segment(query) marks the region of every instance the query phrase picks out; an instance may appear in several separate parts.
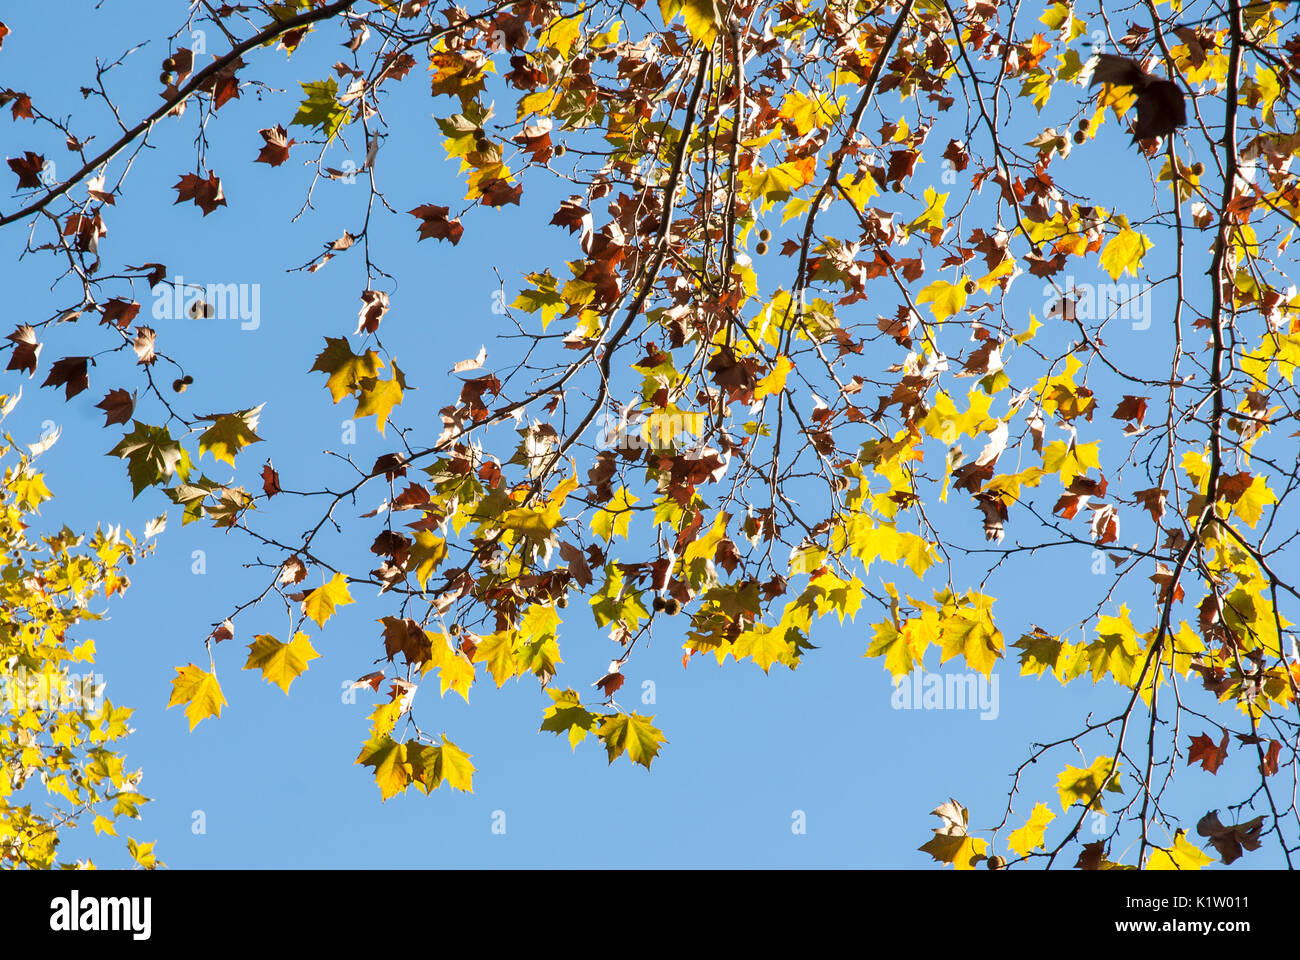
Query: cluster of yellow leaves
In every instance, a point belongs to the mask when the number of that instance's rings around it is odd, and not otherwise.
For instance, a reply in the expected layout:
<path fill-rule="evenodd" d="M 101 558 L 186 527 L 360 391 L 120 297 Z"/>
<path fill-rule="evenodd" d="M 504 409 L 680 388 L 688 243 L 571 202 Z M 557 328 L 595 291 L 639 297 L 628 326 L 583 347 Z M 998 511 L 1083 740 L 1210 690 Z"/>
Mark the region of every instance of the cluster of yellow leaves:
<path fill-rule="evenodd" d="M 97 530 L 93 536 L 78 535 L 67 527 L 36 540 L 29 533 L 38 507 L 52 496 L 32 457 L 17 453 L 17 444 L 5 433 L 0 448 L 5 467 L 0 487 L 0 719 L 0 868 L 94 867 L 91 861 L 62 855 L 68 831 L 89 823 L 96 834 L 116 836 L 121 819 L 140 819 L 139 807 L 150 800 L 138 792 L 141 770 L 127 770 L 124 755 L 113 748 L 129 734 L 130 708 L 116 706 L 104 697 L 102 679 L 95 672 L 95 641 L 83 635 L 84 626 L 102 618 L 91 607 L 124 591 L 130 583 L 123 568 L 152 551 L 126 532 Z M 152 844 L 127 837 L 127 853 L 135 863 L 148 869 L 160 865 Z M 12 410 L 17 399 L 0 396 L 0 419 Z"/>
<path fill-rule="evenodd" d="M 564 690 L 550 689 L 546 691 L 553 702 L 544 713 L 540 731 L 566 734 L 573 750 L 591 733 L 605 746 L 610 764 L 625 753 L 631 761 L 649 769 L 666 738 L 652 723 L 654 717 L 631 713 L 596 714 L 582 705 L 579 695 L 571 687 Z"/>
<path fill-rule="evenodd" d="M 915 615 L 903 616 L 898 592 L 892 583 L 885 583 L 892 599 L 890 620 L 874 624 L 875 636 L 864 656 L 871 658 L 883 656 L 885 668 L 896 678 L 909 674 L 915 667 L 922 667 L 925 653 L 932 645 L 940 648 L 940 665 L 959 655 L 964 657 L 967 666 L 988 676 L 1005 649 L 1002 634 L 992 621 L 992 605 L 995 599 L 973 590 L 959 596 L 946 589 L 935 591 L 933 605 L 907 596 L 908 605 L 915 611 Z"/>

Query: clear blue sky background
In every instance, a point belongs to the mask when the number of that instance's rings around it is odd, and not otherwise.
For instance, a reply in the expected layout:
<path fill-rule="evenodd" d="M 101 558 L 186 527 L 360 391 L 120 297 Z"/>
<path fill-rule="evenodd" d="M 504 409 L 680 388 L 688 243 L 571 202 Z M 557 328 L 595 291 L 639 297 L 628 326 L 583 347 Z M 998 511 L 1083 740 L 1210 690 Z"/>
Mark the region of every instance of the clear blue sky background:
<path fill-rule="evenodd" d="M 1034 739 L 1054 739 L 1121 703 L 1113 685 L 1019 678 L 1014 654 L 999 667 L 999 716 L 982 721 L 975 711 L 895 711 L 882 661 L 864 659 L 870 610 L 844 628 L 824 620 L 798 673 L 697 660 L 681 667 L 680 619 L 633 658 L 621 703 L 653 716 L 670 740 L 650 773 L 623 760 L 608 767 L 603 750 L 590 740 L 572 753 L 564 740 L 536 732 L 547 698 L 532 680 L 474 686 L 470 703 L 421 690 L 421 722 L 473 753 L 475 793 L 410 794 L 382 803 L 370 772 L 353 765 L 374 699 L 367 691 L 343 704 L 340 685 L 370 671 L 385 606 L 354 587 L 358 599 L 312 639 L 321 654 L 287 697 L 241 666 L 252 632 L 286 633 L 282 611 L 268 604 L 216 652 L 228 708 L 190 733 L 181 709 L 164 710 L 175 665 L 207 662 L 202 643 L 212 624 L 263 587 L 267 572 L 240 566 L 258 554 L 249 538 L 198 523 L 182 528 L 175 507 L 154 557 L 132 569 L 133 586 L 93 631 L 111 700 L 135 707 L 128 761 L 145 769 L 142 791 L 156 799 L 131 829 L 173 867 L 714 866 L 922 867 L 931 861 L 915 849 L 932 835 L 930 810 L 951 795 L 969 807 L 975 829 L 1001 820 L 1012 772 Z M 210 128 L 209 166 L 221 176 L 230 205 L 204 219 L 192 204 L 172 205 L 178 175 L 194 170 L 194 111 L 158 126 L 108 218 L 107 264 L 160 261 L 190 282 L 261 284 L 261 327 L 241 332 L 236 321 L 158 320 L 159 347 L 183 360 L 196 382 L 179 401 L 188 412 L 210 413 L 265 403 L 260 443 L 241 455 L 238 479 L 249 488 L 269 456 L 287 488 L 303 489 L 346 476 L 321 450 L 344 451 L 366 466 L 395 445 L 362 419 L 353 448 L 339 442 L 351 403 L 331 406 L 320 373 L 307 373 L 324 336 L 351 335 L 364 276 L 356 250 L 314 275 L 286 272 L 362 221 L 365 187 L 322 181 L 314 209 L 291 225 L 306 193 L 308 147 L 279 169 L 251 163 L 261 144 L 257 129 L 291 120 L 299 80 L 321 79 L 343 51 L 332 28 L 310 39 L 287 65 L 283 52 L 261 51 L 247 72 L 279 90 L 244 89 Z M 474 354 L 506 326 L 489 308 L 499 269 L 511 298 L 529 269 L 560 268 L 573 251 L 565 233 L 544 225 L 567 188 L 532 179 L 519 208 L 473 211 L 460 246 L 416 241 L 416 222 L 404 212 L 421 203 L 458 204 L 465 191 L 441 148 L 420 66 L 387 103 L 390 135 L 377 162 L 381 185 L 397 215 L 377 220 L 374 260 L 399 280 L 382 336 L 413 384 L 399 418 L 435 437 L 438 408 L 451 400 L 450 363 Z M 125 363 L 91 370 L 91 389 L 65 405 L 59 392 L 37 389 L 50 361 L 75 352 L 92 318 L 49 332 L 37 381 L 4 373 L 0 393 L 24 386 L 24 401 L 6 426 L 23 442 L 36 441 L 47 419 L 62 427 L 63 438 L 41 461 L 56 497 L 41 513 L 48 526 L 120 522 L 138 532 L 168 504 L 156 489 L 133 501 L 123 461 L 102 456 L 121 436 L 93 406 L 110 387 L 137 385 Z M 182 3 L 73 0 L 57 6 L 8 5 L 3 17 L 13 31 L 0 54 L 0 85 L 29 90 L 40 108 L 111 139 L 103 111 L 79 96 L 95 55 L 107 60 L 178 25 Z M 1090 572 L 1087 551 L 1074 550 L 994 578 L 988 586 L 1008 645 L 1034 622 L 1055 623 L 1065 601 L 1083 611 L 1111 582 Z M 1113 208 L 1150 209 L 1146 164 L 1114 132 L 1058 167 Z M 15 263 L 21 229 L 0 236 L 0 280 L 11 323 L 42 319 L 74 295 L 64 287 L 51 296 L 52 261 L 35 257 Z M 611 643 L 576 603 L 566 611 L 560 684 L 588 690 L 611 656 Z M 126 119 L 141 116 L 157 104 L 157 65 L 167 51 L 155 41 L 106 79 Z M 45 152 L 65 175 L 75 167 L 60 142 L 0 117 L 0 153 Z M 1226 782 L 1183 767 L 1170 797 L 1188 796 L 1195 815 L 1235 799 Z M 1020 826 L 1036 798 L 1055 802 L 1054 775 L 1080 755 L 1059 751 L 1029 774 L 1010 826 Z M 1112 325 L 1109 345 L 1127 354 L 1164 349 L 1157 295 L 1153 331 Z M 1017 330 L 1042 309 L 1041 283 L 1026 275 L 1013 288 Z M 963 543 L 984 546 L 977 518 L 960 494 L 947 512 Z M 68 838 L 69 851 L 119 863 L 120 848 L 85 831 Z M 374 531 L 356 520 L 329 548 L 335 558 L 363 553 Z M 293 538 L 315 514 L 279 498 L 274 530 Z M 1128 595 L 1138 623 L 1149 622 L 1150 595 Z M 641 705 L 636 691 L 647 678 L 656 684 L 656 704 Z M 916 183 L 942 187 L 937 162 Z M 229 468 L 204 458 L 208 475 L 228 480 Z M 988 558 L 957 557 L 959 577 Z M 791 832 L 795 811 L 806 814 L 806 834 Z M 506 834 L 491 831 L 495 811 L 505 811 Z M 205 551 L 206 575 L 191 572 L 197 550 Z M 191 832 L 195 810 L 204 812 L 207 833 Z M 1072 111 L 1073 89 L 1048 108 Z M 1267 847 L 1249 862 L 1270 865 L 1276 854 Z M 1128 170 L 1139 186 L 1122 189 L 1116 175 Z M 1038 533 L 1013 522 L 1007 539 Z M 139 286 L 144 322 L 153 298 Z M 784 280 L 789 262 L 768 258 Z M 874 306 L 850 307 L 874 321 Z M 209 52 L 225 47 L 209 30 Z"/>

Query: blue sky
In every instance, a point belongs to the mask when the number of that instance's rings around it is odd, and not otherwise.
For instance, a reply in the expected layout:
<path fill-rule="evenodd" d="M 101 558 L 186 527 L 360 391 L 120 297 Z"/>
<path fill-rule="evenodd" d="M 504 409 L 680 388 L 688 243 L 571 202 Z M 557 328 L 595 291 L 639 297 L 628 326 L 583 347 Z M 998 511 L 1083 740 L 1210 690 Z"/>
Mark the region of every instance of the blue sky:
<path fill-rule="evenodd" d="M 374 699 L 365 691 L 346 704 L 340 687 L 371 669 L 384 605 L 363 592 L 311 641 L 322 655 L 285 695 L 240 665 L 253 632 L 286 633 L 283 611 L 270 604 L 240 622 L 237 636 L 216 650 L 227 710 L 190 733 L 181 709 L 164 710 L 174 666 L 207 662 L 202 643 L 214 623 L 264 587 L 267 571 L 242 566 L 255 558 L 281 560 L 241 534 L 181 523 L 174 507 L 154 557 L 134 567 L 132 587 L 93 631 L 110 699 L 135 707 L 127 758 L 146 772 L 141 789 L 154 800 L 131 830 L 173 867 L 431 867 L 510 866 L 637 867 L 925 867 L 932 808 L 953 795 L 969 808 L 976 829 L 1001 820 L 1012 772 L 1033 740 L 1055 739 L 1122 702 L 1113 685 L 1019 678 L 1014 653 L 998 667 L 998 717 L 981 721 L 977 711 L 895 709 L 882 662 L 862 658 L 870 637 L 868 608 L 854 625 L 820 621 L 800 670 L 764 675 L 752 664 L 681 663 L 682 617 L 634 657 L 620 703 L 651 715 L 670 740 L 649 772 L 622 759 L 611 766 L 593 740 L 576 749 L 537 728 L 548 699 L 532 680 L 474 686 L 469 703 L 421 690 L 421 721 L 474 754 L 475 793 L 398 796 L 382 804 L 369 771 L 353 765 Z M 194 169 L 194 113 L 159 125 L 107 217 L 109 265 L 160 261 L 190 282 L 260 284 L 261 324 L 242 331 L 237 321 L 157 320 L 160 348 L 181 359 L 196 382 L 178 402 L 189 412 L 218 412 L 264 404 L 259 443 L 240 456 L 238 478 L 249 488 L 269 456 L 287 488 L 303 489 L 346 478 L 349 468 L 320 452 L 333 449 L 366 466 L 395 445 L 360 420 L 355 446 L 340 442 L 350 404 L 330 405 L 321 374 L 307 372 L 325 337 L 352 334 L 364 272 L 355 251 L 314 274 L 290 272 L 361 221 L 367 196 L 361 184 L 318 183 L 313 209 L 291 224 L 307 193 L 306 148 L 278 170 L 250 162 L 262 144 L 257 129 L 289 121 L 296 108 L 296 81 L 323 78 L 341 50 L 332 31 L 293 56 L 263 50 L 248 73 L 285 92 L 245 90 L 209 128 L 208 166 L 221 176 L 230 205 L 205 218 L 190 204 L 173 205 L 175 180 Z M 443 154 L 424 82 L 416 70 L 386 107 L 391 128 L 376 169 L 394 211 L 375 227 L 373 257 L 397 282 L 382 338 L 413 384 L 400 418 L 436 437 L 438 409 L 452 399 L 451 364 L 487 345 L 492 366 L 503 321 L 490 311 L 498 269 L 511 299 L 525 274 L 573 255 L 566 234 L 545 224 L 568 188 L 532 180 L 521 207 L 473 211 L 459 246 L 416 240 L 416 221 L 405 212 L 424 202 L 457 205 L 465 190 Z M 92 405 L 111 387 L 136 385 L 126 364 L 91 371 L 91 389 L 71 402 L 13 373 L 2 375 L 0 393 L 24 388 L 24 402 L 6 425 L 17 439 L 33 443 L 52 420 L 64 433 L 41 461 L 56 499 L 41 510 L 49 527 L 122 523 L 137 533 L 169 504 L 156 489 L 133 501 L 123 462 L 103 455 L 121 436 Z M 78 92 L 94 55 L 108 59 L 177 25 L 180 7 L 156 1 L 92 8 L 80 0 L 60 8 L 57 65 L 46 48 L 53 11 L 33 4 L 4 11 L 12 33 L 0 54 L 0 85 L 27 89 L 45 112 L 84 118 L 106 143 L 113 131 Z M 1062 604 L 1100 597 L 1111 579 L 1092 575 L 1087 551 L 1073 551 L 989 581 L 1008 645 L 1033 623 L 1056 623 Z M 1107 206 L 1146 210 L 1152 201 L 1145 163 L 1115 134 L 1059 165 Z M 0 279 L 13 322 L 41 319 L 75 295 L 62 287 L 51 295 L 52 263 L 34 256 L 15 262 L 21 230 L 0 235 Z M 610 642 L 576 603 L 566 612 L 560 685 L 584 689 L 612 657 Z M 107 78 L 125 117 L 141 116 L 157 104 L 157 64 L 167 52 L 154 42 Z M 1235 799 L 1227 783 L 1180 764 L 1175 807 L 1196 815 Z M 1092 760 L 1060 751 L 1029 774 L 1010 826 L 1019 826 L 1038 798 L 1056 805 L 1051 784 L 1062 765 Z M 43 151 L 70 173 L 72 156 L 27 125 L 0 119 L 0 154 Z M 1116 325 L 1109 330 L 1112 349 L 1159 358 L 1166 334 Z M 267 527 L 291 539 L 316 515 L 280 497 Z M 960 542 L 984 546 L 974 514 L 961 496 L 939 516 L 960 527 Z M 48 335 L 42 362 L 76 352 L 90 319 Z M 362 554 L 373 534 L 355 521 L 328 543 L 334 557 Z M 82 829 L 67 839 L 69 849 L 112 864 L 120 851 Z M 1020 278 L 1007 304 L 1042 315 L 1041 281 Z M 1121 593 L 1145 624 L 1152 598 L 1141 591 Z M 957 555 L 955 575 L 979 574 L 988 558 Z M 646 679 L 655 683 L 655 703 L 643 705 L 635 692 Z M 224 481 L 230 468 L 204 458 L 205 472 Z M 1267 846 L 1250 863 L 1272 866 L 1275 852 Z M 941 185 L 939 164 L 915 186 Z M 377 506 L 378 495 L 356 505 L 353 516 Z M 143 284 L 135 294 L 148 311 L 153 301 Z M 806 833 L 791 830 L 799 811 L 806 815 Z M 1116 177 L 1131 168 L 1135 188 Z"/>

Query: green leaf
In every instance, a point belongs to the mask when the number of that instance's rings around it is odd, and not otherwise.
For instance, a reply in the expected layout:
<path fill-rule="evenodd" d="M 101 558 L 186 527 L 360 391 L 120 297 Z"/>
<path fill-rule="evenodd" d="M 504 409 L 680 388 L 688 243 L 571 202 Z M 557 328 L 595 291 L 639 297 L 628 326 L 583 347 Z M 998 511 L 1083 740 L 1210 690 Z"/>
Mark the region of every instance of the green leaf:
<path fill-rule="evenodd" d="M 337 100 L 338 85 L 334 77 L 321 81 L 300 83 L 304 93 L 304 98 L 301 102 L 291 124 L 316 128 L 326 135 L 328 140 L 332 140 L 342 126 L 351 122 L 352 117 L 349 108 Z"/>
<path fill-rule="evenodd" d="M 107 454 L 128 460 L 128 472 L 133 488 L 133 498 L 149 486 L 164 482 L 175 473 L 186 480 L 189 473 L 189 458 L 178 442 L 173 439 L 166 427 L 154 427 L 133 420 L 134 430 Z"/>

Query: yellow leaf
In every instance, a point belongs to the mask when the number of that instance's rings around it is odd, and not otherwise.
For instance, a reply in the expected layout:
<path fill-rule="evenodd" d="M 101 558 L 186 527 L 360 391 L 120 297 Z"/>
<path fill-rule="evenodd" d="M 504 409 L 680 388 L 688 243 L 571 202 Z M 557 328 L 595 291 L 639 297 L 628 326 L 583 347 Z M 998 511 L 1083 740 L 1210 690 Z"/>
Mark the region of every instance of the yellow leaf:
<path fill-rule="evenodd" d="M 177 676 L 172 681 L 172 693 L 166 708 L 182 704 L 186 705 L 185 712 L 192 730 L 204 719 L 209 716 L 218 717 L 226 701 L 215 675 L 202 670 L 192 663 L 182 668 L 176 668 Z"/>
<path fill-rule="evenodd" d="M 310 660 L 319 658 L 319 654 L 313 648 L 306 634 L 298 632 L 290 643 L 284 643 L 270 635 L 258 635 L 249 646 L 249 655 L 243 669 L 261 669 L 264 679 L 279 686 L 287 695 L 293 680 L 306 671 Z"/>
<path fill-rule="evenodd" d="M 445 539 L 427 531 L 416 531 L 406 565 L 406 570 L 413 570 L 422 591 L 426 589 L 427 583 L 433 572 L 446 556 L 447 551 Z"/>
<path fill-rule="evenodd" d="M 488 635 L 480 638 L 473 657 L 473 663 L 485 663 L 499 688 L 509 679 L 515 676 L 519 670 L 515 657 L 518 637 L 514 630 L 507 630 Z"/>
<path fill-rule="evenodd" d="M 439 755 L 437 774 L 440 781 L 444 781 L 454 789 L 472 793 L 472 777 L 475 769 L 470 760 L 471 755 L 461 750 L 443 734 Z"/>
<path fill-rule="evenodd" d="M 440 684 L 440 695 L 444 695 L 450 688 L 468 702 L 469 690 L 476 677 L 476 669 L 473 664 L 462 652 L 452 652 L 444 661 L 438 664 Z"/>
<path fill-rule="evenodd" d="M 1125 226 L 1120 233 L 1109 241 L 1101 253 L 1100 263 L 1115 281 L 1126 271 L 1138 276 L 1144 254 L 1151 248 L 1152 244 L 1145 236 Z"/>
<path fill-rule="evenodd" d="M 1149 870 L 1198 870 L 1212 862 L 1213 858 L 1207 855 L 1187 840 L 1183 828 L 1176 831 L 1173 846 L 1169 849 L 1155 849 L 1146 863 Z"/>
<path fill-rule="evenodd" d="M 936 833 L 934 837 L 918 849 L 929 854 L 937 861 L 947 864 L 952 864 L 956 870 L 974 870 L 986 856 L 987 841 L 967 835 L 951 836 Z"/>
<path fill-rule="evenodd" d="M 381 797 L 384 801 L 407 788 L 412 780 L 413 768 L 407 757 L 407 745 L 399 743 L 389 736 L 385 735 L 370 740 L 364 745 L 355 763 L 374 768 L 376 782 L 381 792 Z"/>
<path fill-rule="evenodd" d="M 644 716 L 634 713 L 629 715 L 620 713 L 606 717 L 597 733 L 598 738 L 605 744 L 610 764 L 625 752 L 631 760 L 649 769 L 661 746 L 666 740 L 661 731 L 652 725 L 653 716 Z"/>
<path fill-rule="evenodd" d="M 956 284 L 940 280 L 934 281 L 921 290 L 916 298 L 918 303 L 929 303 L 936 320 L 942 322 L 962 309 L 965 305 L 967 297 L 967 277 L 963 275 Z"/>
<path fill-rule="evenodd" d="M 303 614 L 323 627 L 325 623 L 334 613 L 337 607 L 354 603 L 347 586 L 347 579 L 343 573 L 336 573 L 331 579 L 312 591 L 302 602 Z"/>
<path fill-rule="evenodd" d="M 722 19 L 716 0 L 659 0 L 660 8 L 665 24 L 670 23 L 680 11 L 688 31 L 693 40 L 710 45 L 716 36 L 718 27 Z"/>
<path fill-rule="evenodd" d="M 1057 788 L 1063 810 L 1067 810 L 1076 803 L 1083 803 L 1100 813 L 1105 813 L 1100 801 L 1101 784 L 1112 771 L 1111 758 L 1103 755 L 1096 758 L 1089 768 L 1068 767 L 1057 777 Z M 1119 782 L 1120 776 L 1117 772 L 1106 788 L 1109 792 L 1123 792 Z"/>
<path fill-rule="evenodd" d="M 630 508 L 634 504 L 639 502 L 639 498 L 629 492 L 625 486 L 619 485 L 608 505 L 594 515 L 590 523 L 593 533 L 607 541 L 618 535 L 629 538 L 629 528 L 633 513 Z"/>
<path fill-rule="evenodd" d="M 368 351 L 362 355 L 353 354 L 345 338 L 332 338 L 326 337 L 327 347 L 316 359 L 311 370 L 329 373 L 327 384 L 335 404 L 358 388 L 361 379 L 375 377 L 384 365 L 376 352 Z"/>
<path fill-rule="evenodd" d="M 1035 848 L 1044 846 L 1044 834 L 1047 827 L 1055 818 L 1049 807 L 1042 803 L 1037 803 L 1026 824 L 1008 836 L 1008 846 L 1020 856 L 1025 857 Z"/>
<path fill-rule="evenodd" d="M 393 407 L 401 404 L 407 385 L 402 372 L 394 361 L 392 365 L 392 377 L 384 381 L 373 376 L 360 378 L 357 382 L 359 392 L 354 418 L 375 415 L 377 430 L 383 435 Z"/>
<path fill-rule="evenodd" d="M 235 463 L 234 456 L 246 446 L 261 440 L 255 433 L 262 406 L 234 414 L 225 414 L 214 417 L 212 426 L 199 436 L 200 455 L 210 452 L 217 461 L 225 461 L 233 467 Z"/>
<path fill-rule="evenodd" d="M 755 401 L 766 396 L 780 393 L 784 388 L 787 377 L 794 366 L 793 362 L 785 355 L 778 355 L 771 371 L 758 381 L 754 394 Z"/>

